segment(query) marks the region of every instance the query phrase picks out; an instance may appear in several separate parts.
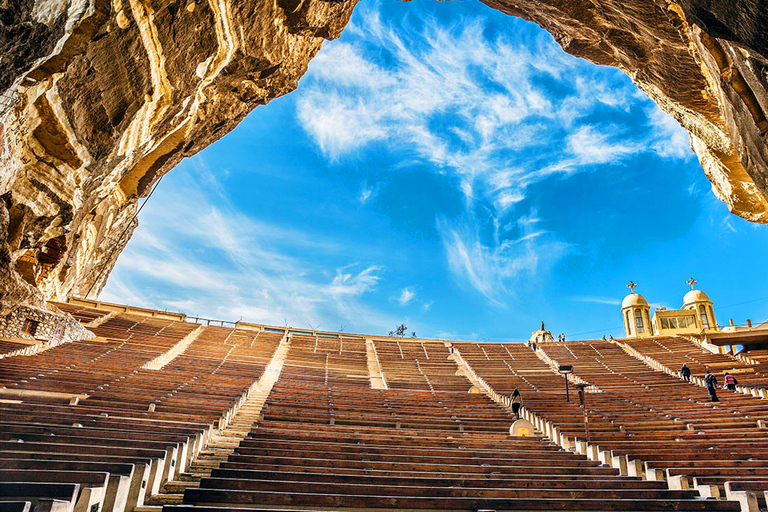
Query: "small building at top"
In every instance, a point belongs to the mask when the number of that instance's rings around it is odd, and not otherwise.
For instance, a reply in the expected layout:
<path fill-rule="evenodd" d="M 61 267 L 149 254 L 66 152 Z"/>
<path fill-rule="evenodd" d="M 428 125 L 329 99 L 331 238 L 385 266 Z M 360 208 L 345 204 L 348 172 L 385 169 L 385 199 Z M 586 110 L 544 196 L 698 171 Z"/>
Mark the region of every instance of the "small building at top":
<path fill-rule="evenodd" d="M 541 325 L 539 330 L 533 332 L 530 338 L 528 343 L 540 343 L 553 342 L 554 338 L 551 332 L 545 329 L 544 323 L 542 320 Z"/>
<path fill-rule="evenodd" d="M 634 289 L 637 285 L 632 280 L 628 286 L 632 292 L 624 298 L 621 309 L 625 331 L 625 337 L 634 338 L 665 335 L 706 333 L 719 331 L 713 308 L 713 303 L 703 291 L 695 289 L 696 281 L 692 278 L 686 282 L 691 286 L 691 290 L 684 295 L 682 308 L 678 310 L 669 310 L 661 306 L 650 317 L 650 307 L 645 298 L 641 295 L 634 293 Z"/>
<path fill-rule="evenodd" d="M 637 285 L 632 281 L 627 286 L 630 290 L 630 294 L 625 297 L 622 302 L 621 309 L 624 325 L 625 333 L 625 337 L 643 337 L 652 336 L 650 313 L 650 308 L 645 298 L 641 295 L 634 292 L 634 289 Z"/>

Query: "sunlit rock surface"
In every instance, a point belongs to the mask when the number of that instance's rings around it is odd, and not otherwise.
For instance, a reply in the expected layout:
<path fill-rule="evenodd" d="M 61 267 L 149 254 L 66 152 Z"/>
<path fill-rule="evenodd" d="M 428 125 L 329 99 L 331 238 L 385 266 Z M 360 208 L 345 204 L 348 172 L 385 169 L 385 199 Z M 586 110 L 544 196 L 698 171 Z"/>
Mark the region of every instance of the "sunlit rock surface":
<path fill-rule="evenodd" d="M 754 222 L 768 223 L 768 123 L 766 116 L 768 105 L 768 6 L 764 0 L 681 0 L 677 2 L 657 0 L 482 0 L 489 6 L 536 23 L 551 33 L 566 52 L 599 64 L 619 67 L 664 110 L 673 116 L 689 133 L 691 144 L 713 186 L 713 191 L 736 214 Z"/>
<path fill-rule="evenodd" d="M 194 154 L 232 130 L 252 109 L 293 90 L 324 40 L 337 37 L 347 22 L 357 0 L 272 0 L 0 0 L 0 132 L 2 139 L 0 163 L 0 315 L 16 302 L 39 302 L 35 287 L 47 298 L 63 300 L 68 294 L 96 296 L 136 225 L 133 220 L 140 198 L 147 196 L 155 182 L 185 157 Z"/>
<path fill-rule="evenodd" d="M 61 300 L 68 294 L 96 296 L 136 225 L 133 220 L 140 198 L 148 196 L 155 182 L 186 156 L 191 156 L 233 129 L 255 107 L 293 90 L 324 40 L 339 36 L 357 0 L 176 0 L 0 0 L 0 235 L 0 315 L 17 303 L 41 304 L 42 297 Z M 566 51 L 597 63 L 619 67 L 690 132 L 691 142 L 716 193 L 734 213 L 753 221 L 768 223 L 767 71 L 766 25 L 768 18 L 763 0 L 680 0 L 678 4 L 659 0 L 485 0 L 493 8 L 536 22 L 554 35 Z"/>

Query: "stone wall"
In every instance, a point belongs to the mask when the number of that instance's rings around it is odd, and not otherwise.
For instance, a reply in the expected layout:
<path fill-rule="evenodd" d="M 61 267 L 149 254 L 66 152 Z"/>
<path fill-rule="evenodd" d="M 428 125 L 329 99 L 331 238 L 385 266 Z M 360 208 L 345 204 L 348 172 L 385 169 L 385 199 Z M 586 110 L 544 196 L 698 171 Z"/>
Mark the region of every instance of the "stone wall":
<path fill-rule="evenodd" d="M 8 314 L 0 318 L 0 337 L 27 339 L 31 341 L 44 341 L 50 343 L 46 348 L 73 341 L 93 338 L 94 334 L 84 327 L 71 316 L 31 307 L 19 306 L 14 309 Z M 34 336 L 24 332 L 24 326 L 28 319 L 38 323 Z"/>
<path fill-rule="evenodd" d="M 138 200 L 148 195 L 154 184 L 183 158 L 196 153 L 233 129 L 254 108 L 293 90 L 323 41 L 339 36 L 357 0 L 0 0 L 0 315 L 21 303 L 44 308 L 44 299 L 64 300 L 68 294 L 96 297 L 133 231 Z M 484 0 L 487 4 L 509 14 L 534 21 L 551 33 L 568 53 L 620 69 L 687 130 L 714 192 L 735 213 L 754 222 L 768 223 L 768 145 L 766 141 L 768 103 L 767 10 L 763 0 Z"/>

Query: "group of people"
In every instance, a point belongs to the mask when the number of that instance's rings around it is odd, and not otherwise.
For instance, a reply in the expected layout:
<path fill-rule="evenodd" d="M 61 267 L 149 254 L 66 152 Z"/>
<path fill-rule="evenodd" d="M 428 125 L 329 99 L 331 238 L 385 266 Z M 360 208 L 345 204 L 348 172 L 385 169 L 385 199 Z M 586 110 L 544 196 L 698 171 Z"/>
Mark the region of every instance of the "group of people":
<path fill-rule="evenodd" d="M 560 333 L 562 334 L 558 335 L 558 342 L 565 342 L 566 340 L 566 335 L 564 333 Z"/>
<path fill-rule="evenodd" d="M 705 370 L 704 380 L 706 388 L 712 402 L 719 402 L 716 391 L 718 383 L 716 376 L 708 370 Z M 736 386 L 738 382 L 736 378 L 728 372 L 725 372 L 724 377 L 724 389 L 732 390 L 736 391 Z M 684 362 L 679 372 L 681 378 L 690 383 L 691 377 L 691 371 Z"/>

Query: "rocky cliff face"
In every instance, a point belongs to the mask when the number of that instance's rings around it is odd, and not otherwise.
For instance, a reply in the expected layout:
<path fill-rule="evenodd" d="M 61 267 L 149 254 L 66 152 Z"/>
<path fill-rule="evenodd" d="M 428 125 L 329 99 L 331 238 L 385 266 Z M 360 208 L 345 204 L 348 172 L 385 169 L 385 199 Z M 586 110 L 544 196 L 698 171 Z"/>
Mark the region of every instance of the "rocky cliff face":
<path fill-rule="evenodd" d="M 762 0 L 482 0 L 487 4 L 506 13 L 532 21 L 549 31 L 567 52 L 603 65 L 615 66 L 623 71 L 664 110 L 673 116 L 689 133 L 691 144 L 713 186 L 713 191 L 736 214 L 754 222 L 768 223 L 768 96 L 768 6 Z"/>
<path fill-rule="evenodd" d="M 63 300 L 69 294 L 96 296 L 135 226 L 134 216 L 140 198 L 147 196 L 154 184 L 183 158 L 196 153 L 234 128 L 252 109 L 293 90 L 324 40 L 337 37 L 349 18 L 357 0 L 0 0 L 0 136 L 3 142 L 0 157 L 0 309 L 0 315 L 19 301 L 39 305 L 41 297 Z"/>
<path fill-rule="evenodd" d="M 134 228 L 139 199 L 148 195 L 154 184 L 183 158 L 194 154 L 233 129 L 252 109 L 294 89 L 324 40 L 339 36 L 357 0 L 0 0 L 0 293 L 0 315 L 17 303 L 42 305 L 42 298 L 64 299 L 68 294 L 96 296 Z M 767 12 L 756 0 L 484 0 L 493 7 L 536 22 L 553 34 L 567 52 L 599 63 L 619 67 L 690 132 L 692 144 L 715 191 L 733 212 L 755 222 L 768 222 L 768 147 L 766 140 L 768 103 Z"/>

